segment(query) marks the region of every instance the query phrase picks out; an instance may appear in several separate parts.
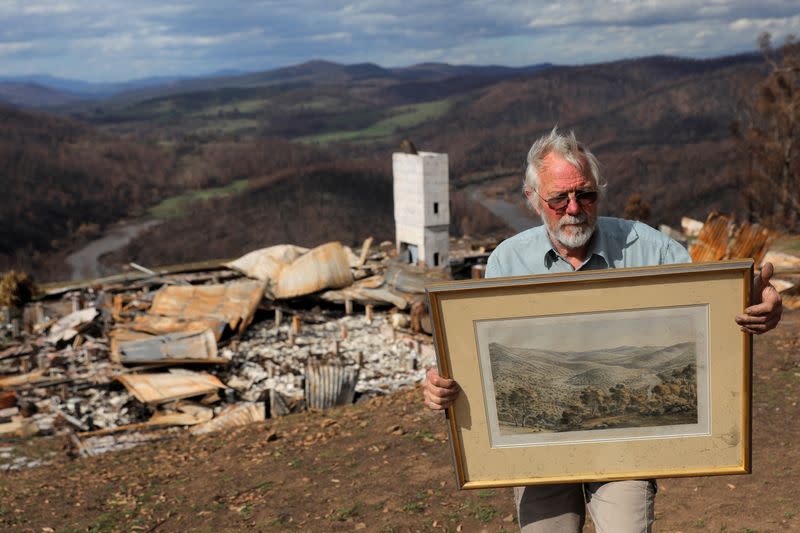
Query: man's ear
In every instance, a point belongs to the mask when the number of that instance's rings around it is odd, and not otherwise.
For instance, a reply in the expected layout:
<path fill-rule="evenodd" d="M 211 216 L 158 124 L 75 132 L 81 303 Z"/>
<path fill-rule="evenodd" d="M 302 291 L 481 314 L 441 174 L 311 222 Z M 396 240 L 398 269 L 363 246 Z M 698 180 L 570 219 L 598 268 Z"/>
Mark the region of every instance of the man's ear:
<path fill-rule="evenodd" d="M 531 188 L 527 187 L 524 190 L 524 194 L 530 207 L 532 208 L 537 215 L 541 216 L 541 212 L 539 206 L 538 197 Z"/>

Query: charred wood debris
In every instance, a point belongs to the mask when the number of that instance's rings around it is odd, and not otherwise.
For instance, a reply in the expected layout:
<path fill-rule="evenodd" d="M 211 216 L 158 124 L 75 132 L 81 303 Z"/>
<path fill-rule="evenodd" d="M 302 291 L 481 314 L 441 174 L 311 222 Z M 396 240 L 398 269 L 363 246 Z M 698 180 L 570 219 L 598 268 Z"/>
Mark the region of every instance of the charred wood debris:
<path fill-rule="evenodd" d="M 480 247 L 461 240 L 452 242 L 450 269 L 427 269 L 398 262 L 391 242 L 373 246 L 371 237 L 356 252 L 334 241 L 310 250 L 288 244 L 255 251 L 231 263 L 151 270 L 132 263 L 130 272 L 106 278 L 41 289 L 37 297 L 23 305 L 0 308 L 0 471 L 44 464 L 49 459 L 20 456 L 13 443 L 36 435 L 64 438 L 69 455 L 85 456 L 132 447 L 143 442 L 171 438 L 188 429 L 195 434 L 217 431 L 309 409 L 325 409 L 414 385 L 424 379 L 425 368 L 435 364 L 431 322 L 425 302 L 424 284 L 453 277 L 479 276 L 493 243 Z"/>

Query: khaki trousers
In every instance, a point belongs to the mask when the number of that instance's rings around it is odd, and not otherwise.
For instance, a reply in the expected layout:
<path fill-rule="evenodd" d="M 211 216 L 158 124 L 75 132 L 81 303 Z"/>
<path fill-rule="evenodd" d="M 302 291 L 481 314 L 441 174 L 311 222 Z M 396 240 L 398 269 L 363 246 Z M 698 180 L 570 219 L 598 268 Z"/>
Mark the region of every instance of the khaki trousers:
<path fill-rule="evenodd" d="M 630 480 L 622 481 L 530 486 L 514 488 L 521 533 L 580 533 L 584 525 L 586 508 L 588 508 L 598 533 L 650 533 L 654 519 L 654 504 L 656 485 L 654 480 Z"/>

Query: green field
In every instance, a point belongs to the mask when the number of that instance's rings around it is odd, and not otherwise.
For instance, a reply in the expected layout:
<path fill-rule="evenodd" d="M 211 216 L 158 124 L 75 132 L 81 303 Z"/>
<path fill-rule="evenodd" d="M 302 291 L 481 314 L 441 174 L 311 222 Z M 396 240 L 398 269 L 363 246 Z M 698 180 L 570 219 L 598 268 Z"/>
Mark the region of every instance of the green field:
<path fill-rule="evenodd" d="M 180 195 L 167 198 L 162 201 L 148 210 L 148 214 L 153 217 L 162 219 L 175 218 L 184 215 L 188 206 L 193 202 L 207 200 L 212 198 L 221 197 L 238 194 L 245 190 L 248 184 L 248 179 L 241 179 L 233 182 L 227 186 L 193 191 L 188 192 Z"/>
<path fill-rule="evenodd" d="M 297 139 L 301 142 L 323 144 L 345 141 L 352 142 L 366 142 L 373 141 L 388 137 L 394 134 L 399 130 L 416 126 L 440 116 L 447 112 L 453 103 L 450 98 L 426 103 L 397 106 L 390 110 L 391 116 L 360 130 L 343 130 L 302 137 Z"/>
<path fill-rule="evenodd" d="M 253 113 L 262 110 L 270 104 L 269 100 L 258 98 L 254 99 L 235 100 L 228 103 L 211 105 L 200 110 L 194 112 L 190 114 L 191 116 L 211 118 L 217 117 L 219 114 L 232 113 L 236 112 L 244 114 Z"/>
<path fill-rule="evenodd" d="M 325 96 L 320 96 L 311 100 L 307 100 L 288 106 L 288 109 L 295 111 L 313 111 L 311 110 L 323 111 L 345 106 L 346 102 L 340 98 Z"/>

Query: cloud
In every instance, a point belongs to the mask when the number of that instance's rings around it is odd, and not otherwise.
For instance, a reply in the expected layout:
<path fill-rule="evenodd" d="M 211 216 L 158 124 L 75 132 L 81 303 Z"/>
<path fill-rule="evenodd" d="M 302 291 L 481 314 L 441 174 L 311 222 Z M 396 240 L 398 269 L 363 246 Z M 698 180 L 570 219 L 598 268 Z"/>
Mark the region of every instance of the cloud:
<path fill-rule="evenodd" d="M 0 42 L 0 55 L 13 54 L 22 51 L 29 50 L 35 47 L 35 44 L 32 42 Z"/>
<path fill-rule="evenodd" d="M 796 31 L 800 28 L 800 15 L 786 18 L 764 18 L 760 19 L 746 18 L 741 18 L 730 24 L 730 29 L 740 32 L 744 31 L 751 32 L 757 31 L 759 32 L 768 31 L 774 33 Z"/>
<path fill-rule="evenodd" d="M 352 37 L 351 33 L 347 32 L 337 32 L 328 34 L 314 35 L 309 37 L 309 40 L 314 41 L 331 41 L 348 40 Z"/>
<path fill-rule="evenodd" d="M 757 18 L 782 17 L 793 15 L 800 12 L 796 2 L 770 0 L 756 4 L 739 0 L 720 0 L 702 4 L 693 0 L 650 1 L 636 0 L 612 0 L 594 9 L 586 9 L 585 3 L 575 0 L 567 0 L 557 3 L 553 3 L 545 6 L 530 19 L 529 26 L 535 28 L 549 28 L 569 26 L 585 28 L 608 25 L 637 27 L 642 26 L 660 26 L 701 21 L 713 22 L 723 19 L 731 20 L 745 16 L 751 16 Z"/>
<path fill-rule="evenodd" d="M 318 58 L 348 63 L 369 61 L 388 66 L 400 66 L 422 61 L 444 61 L 454 63 L 525 65 L 544 62 L 573 64 L 671 52 L 684 56 L 705 57 L 755 49 L 756 35 L 763 30 L 774 32 L 777 42 L 785 33 L 800 32 L 800 8 L 795 0 L 763 0 L 757 4 L 742 0 L 610 0 L 587 9 L 584 0 L 536 1 L 512 0 L 482 1 L 360 0 L 347 3 L 325 0 L 230 0 L 222 3 L 217 0 L 119 0 L 103 3 L 86 0 L 7 0 L 0 4 L 0 47 L 5 73 L 44 73 L 96 81 L 165 74 L 201 74 L 221 69 L 262 70 Z"/>

